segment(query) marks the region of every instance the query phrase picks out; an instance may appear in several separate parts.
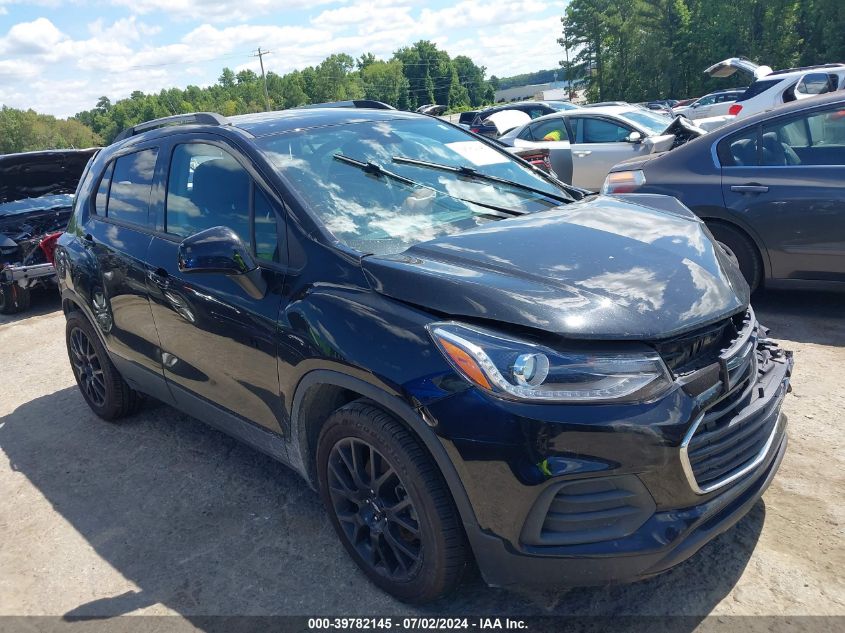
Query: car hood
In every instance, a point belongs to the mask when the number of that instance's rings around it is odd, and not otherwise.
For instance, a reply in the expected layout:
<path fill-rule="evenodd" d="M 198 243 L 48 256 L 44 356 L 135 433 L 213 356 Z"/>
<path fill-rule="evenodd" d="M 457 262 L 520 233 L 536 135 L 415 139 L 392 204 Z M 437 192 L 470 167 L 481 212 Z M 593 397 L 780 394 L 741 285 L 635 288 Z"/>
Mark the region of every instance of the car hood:
<path fill-rule="evenodd" d="M 364 257 L 361 265 L 376 292 L 452 317 L 490 320 L 543 330 L 567 337 L 618 340 L 663 338 L 710 323 L 746 308 L 749 300 L 749 290 L 739 272 L 715 246 L 704 224 L 687 213 L 670 213 L 615 198 L 596 196 L 545 212 L 489 223 L 477 228 L 416 245 L 397 255 Z"/>
<path fill-rule="evenodd" d="M 80 178 L 89 159 L 98 149 L 94 148 L 83 150 L 62 150 L 0 155 L 0 204 L 31 198 L 74 193 Z"/>

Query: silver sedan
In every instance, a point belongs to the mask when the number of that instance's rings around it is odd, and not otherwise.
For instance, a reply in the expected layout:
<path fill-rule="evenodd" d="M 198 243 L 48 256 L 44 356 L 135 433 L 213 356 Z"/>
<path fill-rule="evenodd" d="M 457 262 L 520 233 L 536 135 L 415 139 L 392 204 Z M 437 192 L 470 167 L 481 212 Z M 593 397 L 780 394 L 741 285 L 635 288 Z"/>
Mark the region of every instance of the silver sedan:
<path fill-rule="evenodd" d="M 534 119 L 502 135 L 498 140 L 509 147 L 549 148 L 552 167 L 559 178 L 584 189 L 598 191 L 611 168 L 619 162 L 651 153 L 666 151 L 678 144 L 672 117 L 631 105 L 588 108 L 555 113 Z M 695 136 L 705 133 L 686 123 L 684 133 Z"/>

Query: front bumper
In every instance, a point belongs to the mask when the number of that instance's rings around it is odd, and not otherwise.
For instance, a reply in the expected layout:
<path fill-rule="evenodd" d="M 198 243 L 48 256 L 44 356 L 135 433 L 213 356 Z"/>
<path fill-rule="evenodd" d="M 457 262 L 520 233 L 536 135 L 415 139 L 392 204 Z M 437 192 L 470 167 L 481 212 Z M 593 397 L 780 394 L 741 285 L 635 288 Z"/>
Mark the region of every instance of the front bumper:
<path fill-rule="evenodd" d="M 484 579 L 493 586 L 536 584 L 597 585 L 631 581 L 655 575 L 686 560 L 716 536 L 730 528 L 751 509 L 769 485 L 786 451 L 786 420 L 780 409 L 788 389 L 793 359 L 765 339 L 756 343 L 757 364 L 751 365 L 752 376 L 743 392 L 752 394 L 730 416 L 729 428 L 753 415 L 765 432 L 762 445 L 739 475 L 708 491 L 698 486 L 681 449 L 702 415 L 694 400 L 680 390 L 657 403 L 627 407 L 558 407 L 496 403 L 472 390 L 429 407 L 428 414 L 437 421 L 441 437 L 466 490 L 478 524 L 464 522 Z M 593 512 L 553 516 L 567 536 L 546 537 L 551 511 L 568 508 L 580 496 L 588 501 L 583 507 Z M 624 508 L 603 509 L 594 500 L 608 495 L 637 497 Z M 461 437 L 458 429 L 467 426 L 467 418 L 480 419 L 489 436 L 485 439 L 480 424 Z M 448 424 L 457 409 L 465 412 L 459 423 Z M 610 521 L 623 510 L 629 515 Z M 569 485 L 573 493 L 560 496 Z M 577 494 L 587 489 L 593 496 Z"/>

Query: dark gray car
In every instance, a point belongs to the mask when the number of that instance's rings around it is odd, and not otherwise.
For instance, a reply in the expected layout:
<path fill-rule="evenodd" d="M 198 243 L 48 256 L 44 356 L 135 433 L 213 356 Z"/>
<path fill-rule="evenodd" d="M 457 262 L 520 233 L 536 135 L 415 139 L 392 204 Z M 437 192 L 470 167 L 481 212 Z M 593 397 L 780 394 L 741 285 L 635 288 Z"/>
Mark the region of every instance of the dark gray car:
<path fill-rule="evenodd" d="M 603 189 L 604 193 L 656 193 L 674 196 L 705 220 L 714 236 L 738 263 L 752 290 L 763 283 L 768 287 L 804 287 L 845 290 L 845 93 L 839 92 L 788 104 L 736 122 L 663 155 L 650 156 L 616 165 L 608 176 Z"/>

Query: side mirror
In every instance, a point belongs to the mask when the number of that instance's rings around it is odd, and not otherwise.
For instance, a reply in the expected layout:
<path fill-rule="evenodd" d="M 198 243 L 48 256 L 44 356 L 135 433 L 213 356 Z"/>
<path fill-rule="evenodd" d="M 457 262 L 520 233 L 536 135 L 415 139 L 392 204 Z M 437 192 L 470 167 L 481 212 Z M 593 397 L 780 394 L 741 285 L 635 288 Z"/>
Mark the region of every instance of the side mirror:
<path fill-rule="evenodd" d="M 626 138 L 625 141 L 629 143 L 637 144 L 642 142 L 643 138 L 642 133 L 635 131 L 629 134 Z"/>
<path fill-rule="evenodd" d="M 252 253 L 232 229 L 220 225 L 199 232 L 184 239 L 178 246 L 178 267 L 180 272 L 188 274 L 203 273 L 215 273 L 229 276 L 252 297 L 258 299 L 263 298 L 266 293 L 266 283 Z"/>
<path fill-rule="evenodd" d="M 699 107 L 701 105 L 697 102 L 690 104 L 690 106 L 689 107 L 694 109 Z"/>

